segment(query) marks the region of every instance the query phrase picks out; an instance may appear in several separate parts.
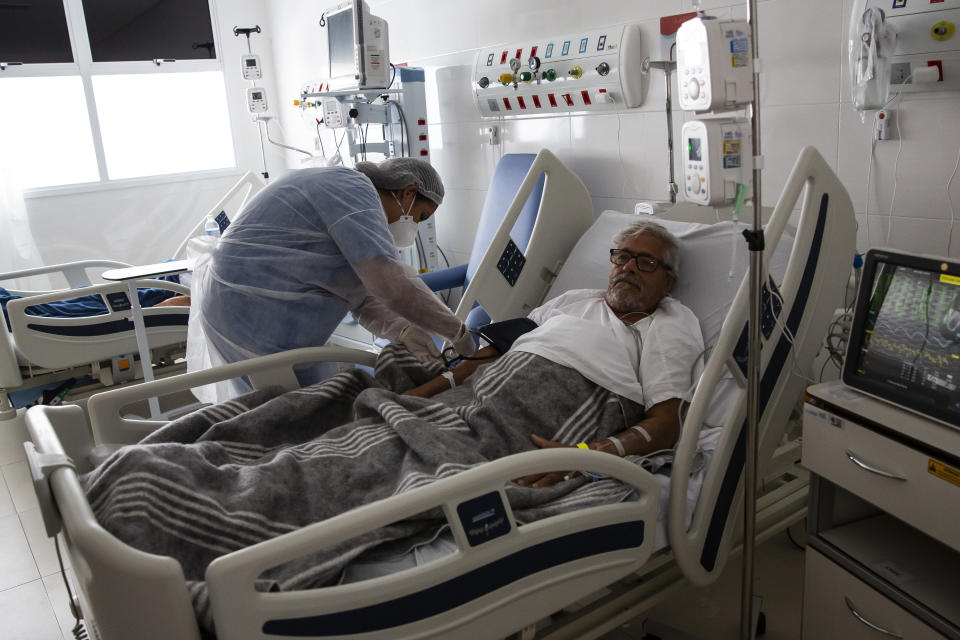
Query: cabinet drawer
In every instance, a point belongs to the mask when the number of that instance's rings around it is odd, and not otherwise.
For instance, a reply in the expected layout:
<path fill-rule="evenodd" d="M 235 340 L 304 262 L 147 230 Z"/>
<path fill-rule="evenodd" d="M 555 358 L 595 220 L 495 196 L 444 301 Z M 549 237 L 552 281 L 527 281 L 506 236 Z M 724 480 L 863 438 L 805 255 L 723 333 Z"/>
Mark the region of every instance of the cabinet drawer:
<path fill-rule="evenodd" d="M 955 513 L 960 500 L 960 487 L 929 471 L 932 457 L 855 423 L 809 405 L 805 407 L 802 464 L 813 472 L 867 501 L 956 550 L 960 550 L 960 530 L 953 517 L 943 517 Z"/>
<path fill-rule="evenodd" d="M 803 640 L 847 640 L 854 638 L 869 640 L 890 640 L 897 637 L 906 640 L 946 640 L 943 636 L 812 548 L 807 546 L 803 609 Z M 878 627 L 890 633 L 885 633 L 873 627 Z"/>

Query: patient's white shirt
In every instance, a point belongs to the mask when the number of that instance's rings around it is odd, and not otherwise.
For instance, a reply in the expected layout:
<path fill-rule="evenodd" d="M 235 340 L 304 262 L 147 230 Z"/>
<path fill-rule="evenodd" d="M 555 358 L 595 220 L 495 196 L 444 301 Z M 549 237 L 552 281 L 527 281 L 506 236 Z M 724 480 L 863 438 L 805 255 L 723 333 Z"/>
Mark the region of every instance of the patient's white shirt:
<path fill-rule="evenodd" d="M 581 289 L 567 292 L 533 310 L 528 316 L 540 326 L 521 336 L 514 343 L 511 349 L 535 354 L 577 371 L 596 384 L 649 408 L 671 398 L 691 399 L 693 384 L 698 379 L 702 366 L 698 356 L 703 352 L 703 342 L 699 321 L 691 310 L 675 299 L 668 297 L 662 299 L 654 312 L 629 327 L 618 318 L 604 300 L 605 290 Z"/>

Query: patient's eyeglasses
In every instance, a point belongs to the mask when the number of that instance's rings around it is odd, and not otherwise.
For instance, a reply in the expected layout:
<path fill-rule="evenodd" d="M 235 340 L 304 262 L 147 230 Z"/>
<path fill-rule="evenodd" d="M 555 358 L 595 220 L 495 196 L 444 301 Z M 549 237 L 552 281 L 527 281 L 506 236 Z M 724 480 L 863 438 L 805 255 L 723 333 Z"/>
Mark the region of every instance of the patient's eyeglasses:
<path fill-rule="evenodd" d="M 610 262 L 618 266 L 624 266 L 633 258 L 639 271 L 650 273 L 656 271 L 658 267 L 663 267 L 666 271 L 670 271 L 670 266 L 663 262 L 646 254 L 634 254 L 626 249 L 610 249 Z"/>

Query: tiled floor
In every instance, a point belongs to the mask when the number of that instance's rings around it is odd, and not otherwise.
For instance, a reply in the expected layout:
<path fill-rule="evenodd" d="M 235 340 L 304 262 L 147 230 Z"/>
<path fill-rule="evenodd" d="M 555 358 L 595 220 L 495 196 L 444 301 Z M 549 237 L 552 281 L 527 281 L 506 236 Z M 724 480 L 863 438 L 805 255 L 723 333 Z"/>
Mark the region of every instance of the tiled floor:
<path fill-rule="evenodd" d="M 0 625 L 2 638 L 13 640 L 59 640 L 72 637 L 73 620 L 70 616 L 66 591 L 62 581 L 53 541 L 46 535 L 21 444 L 28 437 L 21 418 L 14 421 L 0 422 L 0 526 Z"/>
<path fill-rule="evenodd" d="M 46 535 L 24 457 L 22 443 L 28 436 L 21 417 L 16 421 L 0 422 L 0 574 L 0 634 L 4 640 L 69 640 L 73 623 L 53 543 Z M 648 629 L 664 640 L 721 640 L 738 637 L 740 567 L 735 560 L 716 584 L 706 589 L 687 588 L 649 613 Z M 764 597 L 763 609 L 767 617 L 766 640 L 794 640 L 800 638 L 800 618 L 803 555 L 782 533 L 757 549 L 757 592 Z M 602 640 L 639 640 L 644 637 L 644 622 L 637 620 L 605 635 Z"/>

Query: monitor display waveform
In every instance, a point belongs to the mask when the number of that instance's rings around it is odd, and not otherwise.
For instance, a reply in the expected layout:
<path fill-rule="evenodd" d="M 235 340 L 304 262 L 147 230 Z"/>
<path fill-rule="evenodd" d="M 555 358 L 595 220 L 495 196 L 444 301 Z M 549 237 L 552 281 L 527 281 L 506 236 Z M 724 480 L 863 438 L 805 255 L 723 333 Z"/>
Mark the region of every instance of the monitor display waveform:
<path fill-rule="evenodd" d="M 901 389 L 924 389 L 929 393 L 946 394 L 945 400 L 956 403 L 955 392 L 960 380 L 960 287 L 955 280 L 942 278 L 935 272 L 895 265 L 881 263 L 874 278 L 864 326 L 864 335 L 856 367 L 857 374 L 875 378 Z"/>

